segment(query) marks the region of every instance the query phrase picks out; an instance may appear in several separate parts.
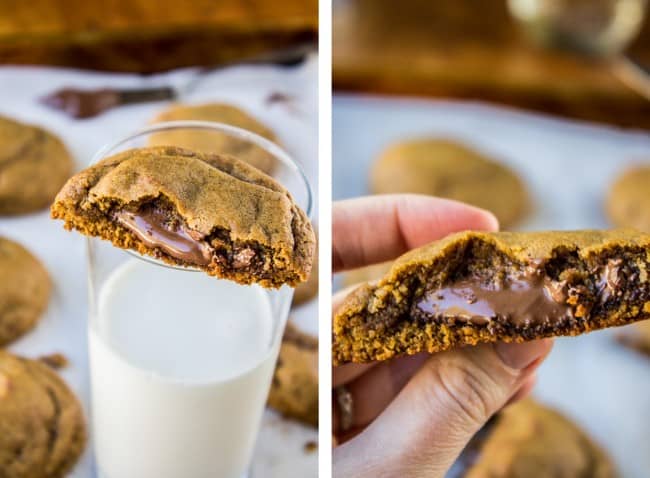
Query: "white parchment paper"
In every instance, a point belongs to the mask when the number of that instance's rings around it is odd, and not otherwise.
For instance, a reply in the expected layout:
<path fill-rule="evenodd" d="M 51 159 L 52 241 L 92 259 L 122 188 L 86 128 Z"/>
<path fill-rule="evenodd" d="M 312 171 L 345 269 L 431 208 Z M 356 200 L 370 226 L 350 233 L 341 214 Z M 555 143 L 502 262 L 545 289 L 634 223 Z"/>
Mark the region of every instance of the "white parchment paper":
<path fill-rule="evenodd" d="M 182 86 L 196 75 L 196 70 L 188 69 L 152 76 L 109 74 L 36 67 L 0 67 L 0 114 L 46 127 L 61 137 L 75 157 L 77 169 L 85 167 L 99 148 L 107 143 L 112 143 L 145 126 L 158 111 L 168 105 L 164 102 L 127 106 L 112 110 L 97 118 L 85 120 L 74 120 L 40 105 L 36 99 L 63 87 L 98 88 L 102 87 L 131 88 L 168 84 Z M 47 211 L 14 218 L 0 218 L 0 235 L 12 238 L 28 247 L 47 267 L 55 283 L 54 296 L 44 318 L 36 329 L 10 347 L 12 351 L 33 357 L 54 352 L 62 352 L 70 359 L 70 366 L 61 373 L 83 402 L 87 415 L 89 411 L 89 389 L 86 342 L 87 298 L 84 242 L 81 235 L 65 232 L 60 222 L 50 220 Z M 258 66 L 241 66 L 205 74 L 194 90 L 181 100 L 188 102 L 222 101 L 239 106 L 248 111 L 275 131 L 291 156 L 301 163 L 311 183 L 317 199 L 317 57 L 298 67 L 286 68 Z M 265 416 L 253 467 L 252 478 L 279 477 L 317 477 L 317 453 L 302 450 L 306 442 L 318 440 L 316 431 L 283 419 L 269 411 Z M 302 328 L 312 333 L 317 333 L 317 305 L 314 301 L 291 313 Z M 79 464 L 70 476 L 76 478 L 95 477 L 91 442 Z M 276 91 L 292 98 L 289 103 L 268 104 L 267 97 Z"/>
<path fill-rule="evenodd" d="M 625 131 L 607 127 L 582 124 L 501 108 L 469 103 L 348 96 L 335 97 L 333 112 L 333 196 L 335 200 L 362 195 L 367 192 L 366 182 L 369 165 L 385 147 L 393 142 L 422 135 L 452 137 L 463 141 L 511 166 L 526 180 L 535 203 L 533 214 L 520 228 L 529 230 L 599 228 L 610 227 L 603 213 L 602 205 L 607 189 L 618 173 L 631 163 L 650 160 L 650 137 L 647 133 Z M 587 430 L 613 456 L 623 478 L 646 478 L 650 476 L 650 360 L 618 345 L 615 340 L 616 330 L 607 330 L 575 338 L 557 340 L 554 350 L 539 372 L 539 381 L 534 393 L 540 400 L 561 410 Z"/>

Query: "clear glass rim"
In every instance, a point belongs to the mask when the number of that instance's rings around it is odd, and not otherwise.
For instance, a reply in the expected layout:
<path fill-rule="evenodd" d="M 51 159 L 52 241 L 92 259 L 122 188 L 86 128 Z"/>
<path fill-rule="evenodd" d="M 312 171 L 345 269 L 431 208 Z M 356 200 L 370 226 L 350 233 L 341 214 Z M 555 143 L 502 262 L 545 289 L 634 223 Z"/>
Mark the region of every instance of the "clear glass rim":
<path fill-rule="evenodd" d="M 142 128 L 113 143 L 108 143 L 101 147 L 93 156 L 91 160 L 91 165 L 95 164 L 128 143 L 140 137 L 160 132 L 178 129 L 200 129 L 216 131 L 227 134 L 252 143 L 259 147 L 280 161 L 299 177 L 306 191 L 306 205 L 304 209 L 308 219 L 312 220 L 313 200 L 313 193 L 309 182 L 301 165 L 294 160 L 287 152 L 275 143 L 253 132 L 224 123 L 216 122 L 191 120 L 161 122 Z M 183 271 L 204 272 L 198 268 L 189 266 L 187 267 L 166 263 L 153 257 L 141 254 L 127 248 L 126 252 L 137 258 L 159 266 Z M 95 238 L 87 237 L 88 243 Z M 88 244 L 89 248 L 93 246 Z"/>

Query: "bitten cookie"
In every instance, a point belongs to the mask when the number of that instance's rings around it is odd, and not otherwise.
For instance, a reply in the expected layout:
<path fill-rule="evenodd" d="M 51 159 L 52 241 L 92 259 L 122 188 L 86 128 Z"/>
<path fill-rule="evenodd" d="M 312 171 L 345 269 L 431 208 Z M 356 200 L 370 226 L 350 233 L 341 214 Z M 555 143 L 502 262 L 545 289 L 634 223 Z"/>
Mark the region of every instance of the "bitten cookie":
<path fill-rule="evenodd" d="M 610 189 L 605 205 L 606 212 L 611 222 L 620 227 L 632 227 L 643 231 L 650 232 L 650 165 L 640 165 L 629 169 L 616 179 Z"/>
<path fill-rule="evenodd" d="M 173 147 L 152 147 L 129 150 L 103 160 L 71 178 L 58 195 L 52 207 L 52 217 L 64 220 L 66 229 L 76 229 L 84 234 L 110 240 L 115 246 L 131 249 L 175 265 L 196 267 L 210 274 L 245 284 L 256 283 L 266 287 L 278 287 L 284 284 L 295 285 L 306 280 L 310 272 L 315 244 L 315 237 L 310 221 L 280 184 L 251 166 L 230 156 L 209 155 Z"/>
<path fill-rule="evenodd" d="M 529 199 L 524 183 L 514 172 L 507 167 L 480 154 L 456 142 L 443 139 L 417 139 L 398 143 L 385 150 L 373 164 L 370 174 L 370 189 L 373 194 L 406 193 L 424 194 L 457 200 L 494 212 L 502 228 L 510 227 L 524 216 L 529 207 Z"/>
<path fill-rule="evenodd" d="M 350 294 L 335 314 L 332 352 L 334 364 L 383 360 L 402 354 L 413 354 L 421 351 L 438 352 L 457 346 L 499 341 L 518 342 L 553 336 L 571 336 L 594 330 L 650 318 L 650 236 L 634 230 L 576 231 L 525 233 L 507 233 L 461 232 L 402 255 L 379 282 L 363 285 Z"/>
<path fill-rule="evenodd" d="M 267 173 L 273 172 L 274 159 L 267 152 L 251 143 L 239 140 L 229 135 L 214 131 L 181 129 L 162 132 L 150 136 L 150 146 L 177 146 L 206 153 L 225 154 L 232 155 Z M 177 104 L 162 112 L 154 118 L 153 123 L 169 121 L 188 120 L 196 120 L 217 122 L 241 128 L 252 132 L 278 144 L 280 144 L 274 132 L 244 111 L 228 104 L 208 103 L 209 104 L 191 105 Z"/>
<path fill-rule="evenodd" d="M 71 156 L 60 139 L 42 128 L 25 124 L 0 116 L 0 215 L 12 215 L 32 212 L 45 208 L 50 205 L 58 191 L 72 173 L 73 163 Z"/>
<path fill-rule="evenodd" d="M 62 380 L 50 367 L 38 361 L 21 358 L 0 350 L 0 475 L 4 478 L 63 478 L 75 464 L 83 451 L 86 441 L 86 428 L 82 410 L 77 399 Z"/>
<path fill-rule="evenodd" d="M 269 406 L 288 416 L 313 426 L 318 426 L 318 340 L 313 336 L 303 333 L 289 322 L 285 333 L 272 383 L 268 401 Z"/>
<path fill-rule="evenodd" d="M 43 265 L 28 251 L 20 245 L 8 239 L 0 237 L 0 347 L 6 345 L 24 334 L 35 326 L 47 306 L 51 290 L 51 283 L 49 275 Z"/>
<path fill-rule="evenodd" d="M 617 474 L 611 461 L 601 448 L 571 421 L 555 411 L 539 404 L 531 399 L 526 399 L 509 406 L 493 418 L 474 438 L 463 452 L 448 474 L 446 478 L 539 478 L 564 477 L 615 478 Z"/>

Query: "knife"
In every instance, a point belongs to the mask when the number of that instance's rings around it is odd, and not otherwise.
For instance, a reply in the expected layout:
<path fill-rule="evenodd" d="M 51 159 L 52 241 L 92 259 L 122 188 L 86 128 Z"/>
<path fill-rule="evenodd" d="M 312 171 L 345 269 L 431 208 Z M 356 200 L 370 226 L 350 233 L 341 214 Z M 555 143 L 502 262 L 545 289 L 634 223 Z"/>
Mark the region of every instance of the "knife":
<path fill-rule="evenodd" d="M 74 88 L 64 88 L 56 91 L 40 99 L 39 102 L 53 109 L 61 111 L 69 116 L 77 119 L 90 118 L 97 116 L 110 109 L 123 105 L 169 100 L 175 100 L 190 92 L 201 82 L 205 73 L 231 66 L 245 64 L 249 65 L 270 64 L 281 66 L 295 66 L 303 63 L 310 53 L 316 51 L 316 45 L 310 42 L 280 50 L 276 50 L 210 67 L 202 67 L 186 84 L 179 88 L 168 86 L 132 89 L 123 89 L 105 88 L 90 90 Z"/>

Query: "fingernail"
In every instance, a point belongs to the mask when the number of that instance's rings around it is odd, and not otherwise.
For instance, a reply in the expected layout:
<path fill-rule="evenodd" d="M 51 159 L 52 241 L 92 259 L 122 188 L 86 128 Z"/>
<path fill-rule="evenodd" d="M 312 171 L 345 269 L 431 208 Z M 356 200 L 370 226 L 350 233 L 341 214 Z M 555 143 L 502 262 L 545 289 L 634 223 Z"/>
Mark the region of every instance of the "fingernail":
<path fill-rule="evenodd" d="M 500 342 L 495 344 L 494 348 L 497 354 L 506 365 L 514 369 L 520 370 L 525 368 L 546 354 L 550 349 L 552 345 L 552 341 L 547 339 L 521 343 L 506 343 Z"/>

